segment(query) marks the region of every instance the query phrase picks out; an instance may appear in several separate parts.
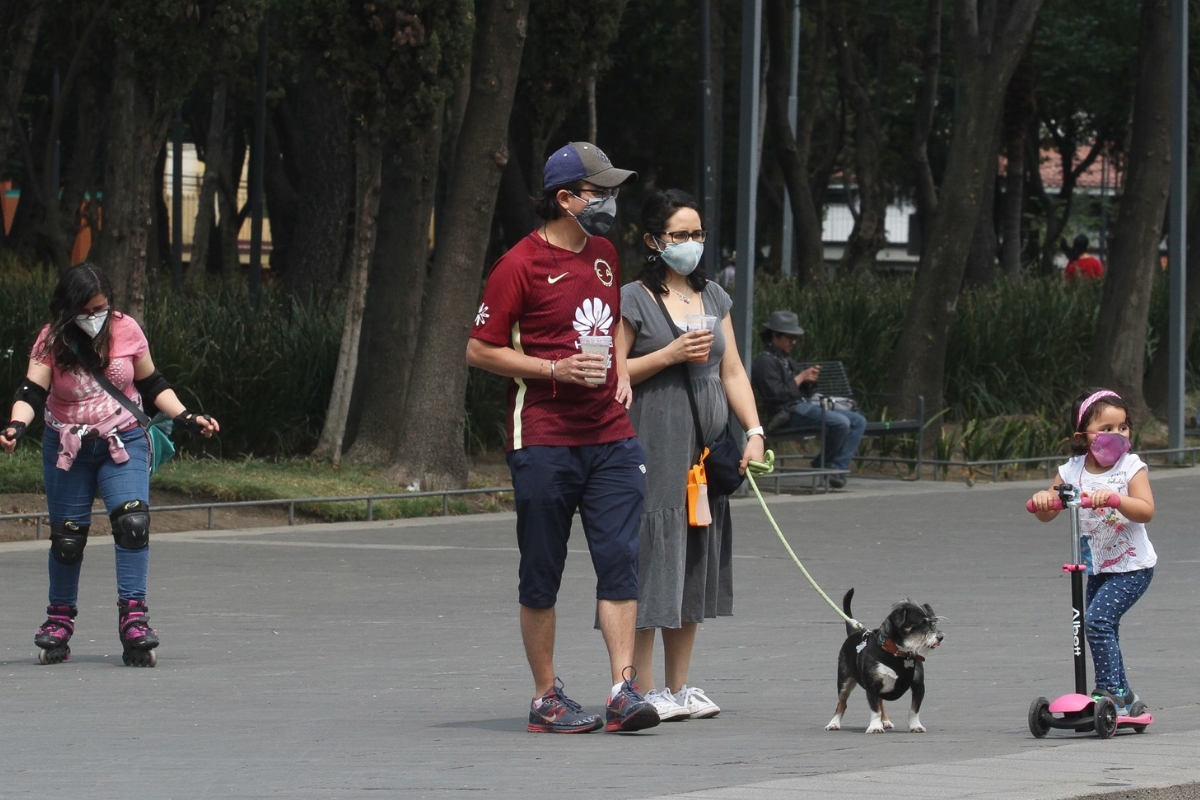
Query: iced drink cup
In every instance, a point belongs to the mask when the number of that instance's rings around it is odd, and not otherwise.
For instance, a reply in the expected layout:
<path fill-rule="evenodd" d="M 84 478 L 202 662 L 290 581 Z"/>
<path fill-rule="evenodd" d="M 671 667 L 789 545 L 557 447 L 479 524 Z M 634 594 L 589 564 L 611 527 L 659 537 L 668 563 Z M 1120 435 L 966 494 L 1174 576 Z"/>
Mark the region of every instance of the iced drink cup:
<path fill-rule="evenodd" d="M 612 343 L 612 336 L 580 336 L 580 342 L 581 352 L 585 354 L 596 354 L 605 356 L 604 369 L 604 375 L 597 377 L 589 377 L 584 380 L 589 383 L 598 384 L 605 383 L 610 359 L 609 353 Z"/>
<path fill-rule="evenodd" d="M 718 320 L 717 316 L 696 313 L 686 314 L 685 322 L 688 331 L 706 330 L 710 332 L 714 330 Z M 702 357 L 691 359 L 692 361 L 702 363 L 707 361 L 709 353 L 706 351 Z"/>

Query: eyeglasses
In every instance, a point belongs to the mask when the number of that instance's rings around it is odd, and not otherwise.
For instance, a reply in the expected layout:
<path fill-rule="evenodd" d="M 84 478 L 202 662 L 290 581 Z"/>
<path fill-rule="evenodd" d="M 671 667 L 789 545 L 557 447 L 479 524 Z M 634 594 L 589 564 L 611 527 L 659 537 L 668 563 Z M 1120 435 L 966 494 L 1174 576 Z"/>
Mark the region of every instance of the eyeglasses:
<path fill-rule="evenodd" d="M 619 188 L 582 188 L 575 196 L 586 202 L 585 198 L 579 196 L 584 193 L 590 193 L 593 197 L 606 200 L 617 197 L 619 192 Z"/>
<path fill-rule="evenodd" d="M 110 309 L 109 305 L 106 304 L 102 306 L 94 308 L 82 308 L 76 316 L 96 317 L 102 314 L 108 313 Z"/>
<path fill-rule="evenodd" d="M 659 235 L 660 239 L 676 244 L 686 243 L 689 239 L 698 243 L 704 243 L 708 233 L 704 230 L 695 230 L 693 231 L 677 231 L 665 232 Z"/>

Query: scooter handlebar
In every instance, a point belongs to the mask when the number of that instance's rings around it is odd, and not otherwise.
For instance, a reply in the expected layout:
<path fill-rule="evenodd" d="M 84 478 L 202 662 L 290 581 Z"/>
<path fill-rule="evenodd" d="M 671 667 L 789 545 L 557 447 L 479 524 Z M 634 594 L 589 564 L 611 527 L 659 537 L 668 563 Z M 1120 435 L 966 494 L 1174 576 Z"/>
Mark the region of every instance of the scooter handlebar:
<path fill-rule="evenodd" d="M 1119 507 L 1121 498 L 1119 494 L 1112 493 L 1104 505 L 1115 509 Z M 1081 499 L 1083 508 L 1092 508 L 1093 505 L 1091 496 L 1083 496 Z M 1060 510 L 1064 507 L 1061 499 L 1057 498 L 1053 501 L 1052 510 Z M 1031 513 L 1037 513 L 1032 498 L 1026 504 L 1027 511 Z"/>

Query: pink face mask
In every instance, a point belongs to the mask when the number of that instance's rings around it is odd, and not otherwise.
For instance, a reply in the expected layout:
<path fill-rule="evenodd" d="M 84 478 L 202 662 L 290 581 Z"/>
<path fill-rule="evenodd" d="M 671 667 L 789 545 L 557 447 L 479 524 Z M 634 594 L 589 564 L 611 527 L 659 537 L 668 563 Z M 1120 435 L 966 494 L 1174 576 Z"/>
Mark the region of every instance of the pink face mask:
<path fill-rule="evenodd" d="M 1122 456 L 1129 452 L 1131 444 L 1130 439 L 1118 433 L 1106 432 L 1096 434 L 1089 448 L 1089 452 L 1100 466 L 1107 468 L 1116 464 Z"/>

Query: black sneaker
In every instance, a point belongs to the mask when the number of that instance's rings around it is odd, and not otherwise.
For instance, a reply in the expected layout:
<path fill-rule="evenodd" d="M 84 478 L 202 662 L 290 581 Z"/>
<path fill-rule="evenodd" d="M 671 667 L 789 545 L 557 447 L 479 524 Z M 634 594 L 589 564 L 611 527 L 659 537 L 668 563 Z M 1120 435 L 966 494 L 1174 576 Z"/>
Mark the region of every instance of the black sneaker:
<path fill-rule="evenodd" d="M 622 673 L 624 680 L 619 691 L 607 704 L 605 730 L 609 732 L 620 731 L 630 732 L 658 726 L 661 720 L 655 707 L 638 693 L 633 682 L 636 678 L 636 669 L 629 665 Z"/>
<path fill-rule="evenodd" d="M 1106 697 L 1113 701 L 1118 716 L 1129 716 L 1129 711 L 1133 704 L 1140 699 L 1130 690 L 1119 690 L 1112 692 L 1096 688 L 1092 690 L 1091 697 L 1096 700 Z"/>
<path fill-rule="evenodd" d="M 602 724 L 599 714 L 586 714 L 580 705 L 569 699 L 562 693 L 563 683 L 556 676 L 554 684 L 539 700 L 531 703 L 527 730 L 531 732 L 572 733 L 585 733 L 598 730 Z"/>

